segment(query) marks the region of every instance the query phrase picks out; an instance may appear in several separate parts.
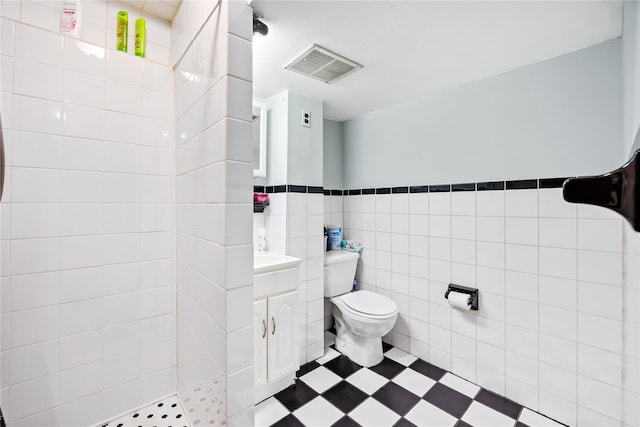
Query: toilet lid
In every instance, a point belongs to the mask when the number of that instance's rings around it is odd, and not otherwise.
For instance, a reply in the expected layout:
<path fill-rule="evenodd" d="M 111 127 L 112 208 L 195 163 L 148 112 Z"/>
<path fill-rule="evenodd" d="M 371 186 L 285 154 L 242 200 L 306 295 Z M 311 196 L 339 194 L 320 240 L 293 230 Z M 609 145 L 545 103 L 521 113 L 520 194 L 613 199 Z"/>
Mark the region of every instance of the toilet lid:
<path fill-rule="evenodd" d="M 354 292 L 348 293 L 342 296 L 342 301 L 348 308 L 361 313 L 373 315 L 387 315 L 397 311 L 397 306 L 395 302 L 386 296 L 365 290 L 361 290 Z"/>

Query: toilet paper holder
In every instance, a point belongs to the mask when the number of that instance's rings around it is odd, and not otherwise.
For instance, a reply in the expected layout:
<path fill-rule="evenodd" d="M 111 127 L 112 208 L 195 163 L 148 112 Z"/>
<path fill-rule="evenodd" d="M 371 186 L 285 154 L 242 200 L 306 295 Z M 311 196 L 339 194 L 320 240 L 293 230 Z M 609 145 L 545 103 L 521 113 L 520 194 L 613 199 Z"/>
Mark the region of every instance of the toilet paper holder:
<path fill-rule="evenodd" d="M 473 310 L 478 310 L 478 289 L 464 286 L 463 285 L 449 284 L 446 292 L 445 293 L 445 299 L 448 299 L 449 293 L 452 291 L 468 294 L 470 299 L 470 304 L 471 302 L 470 309 Z"/>

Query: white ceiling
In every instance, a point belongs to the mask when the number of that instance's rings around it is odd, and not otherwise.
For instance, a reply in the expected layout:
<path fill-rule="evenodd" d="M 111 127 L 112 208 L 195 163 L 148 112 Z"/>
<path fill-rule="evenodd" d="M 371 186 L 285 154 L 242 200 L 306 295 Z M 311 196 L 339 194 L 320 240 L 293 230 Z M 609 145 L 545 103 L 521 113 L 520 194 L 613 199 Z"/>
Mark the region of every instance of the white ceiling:
<path fill-rule="evenodd" d="M 141 11 L 155 15 L 167 21 L 171 21 L 175 15 L 183 0 L 122 0 L 126 3 Z"/>
<path fill-rule="evenodd" d="M 312 1 L 253 0 L 251 5 L 269 28 L 268 36 L 253 35 L 254 97 L 264 99 L 286 89 L 323 101 L 325 117 L 341 121 L 394 105 L 447 88 L 457 86 L 580 49 L 620 36 L 622 28 L 622 1 Z M 314 43 L 318 44 L 363 65 L 362 69 L 330 85 L 284 69 L 285 65 Z"/>

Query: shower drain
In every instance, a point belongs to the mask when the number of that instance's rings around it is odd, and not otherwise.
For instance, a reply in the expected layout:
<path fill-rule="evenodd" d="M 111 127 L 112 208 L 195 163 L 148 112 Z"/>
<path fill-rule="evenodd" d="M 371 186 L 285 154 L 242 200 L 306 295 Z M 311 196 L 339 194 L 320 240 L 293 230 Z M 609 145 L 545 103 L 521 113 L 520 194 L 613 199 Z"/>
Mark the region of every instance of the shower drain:
<path fill-rule="evenodd" d="M 177 396 L 174 395 L 167 398 L 131 412 L 117 419 L 104 423 L 98 424 L 98 427 L 191 427 Z"/>

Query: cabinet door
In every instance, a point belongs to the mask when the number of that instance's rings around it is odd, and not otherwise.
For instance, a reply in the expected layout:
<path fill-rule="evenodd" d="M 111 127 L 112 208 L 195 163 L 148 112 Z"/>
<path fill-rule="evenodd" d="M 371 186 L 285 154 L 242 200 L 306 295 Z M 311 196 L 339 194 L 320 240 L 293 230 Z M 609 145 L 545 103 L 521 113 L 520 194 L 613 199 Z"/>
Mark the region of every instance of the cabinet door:
<path fill-rule="evenodd" d="M 268 329 L 267 306 L 267 299 L 262 299 L 254 301 L 254 360 L 255 376 L 256 380 L 255 385 L 256 387 L 263 387 L 267 381 L 267 343 Z"/>
<path fill-rule="evenodd" d="M 273 297 L 268 298 L 269 329 L 268 334 L 268 377 L 269 381 L 273 381 L 286 374 L 297 370 L 299 366 L 299 356 L 300 346 L 298 336 L 298 329 L 296 319 L 296 312 L 295 308 L 298 303 L 298 292 L 294 291 Z"/>

